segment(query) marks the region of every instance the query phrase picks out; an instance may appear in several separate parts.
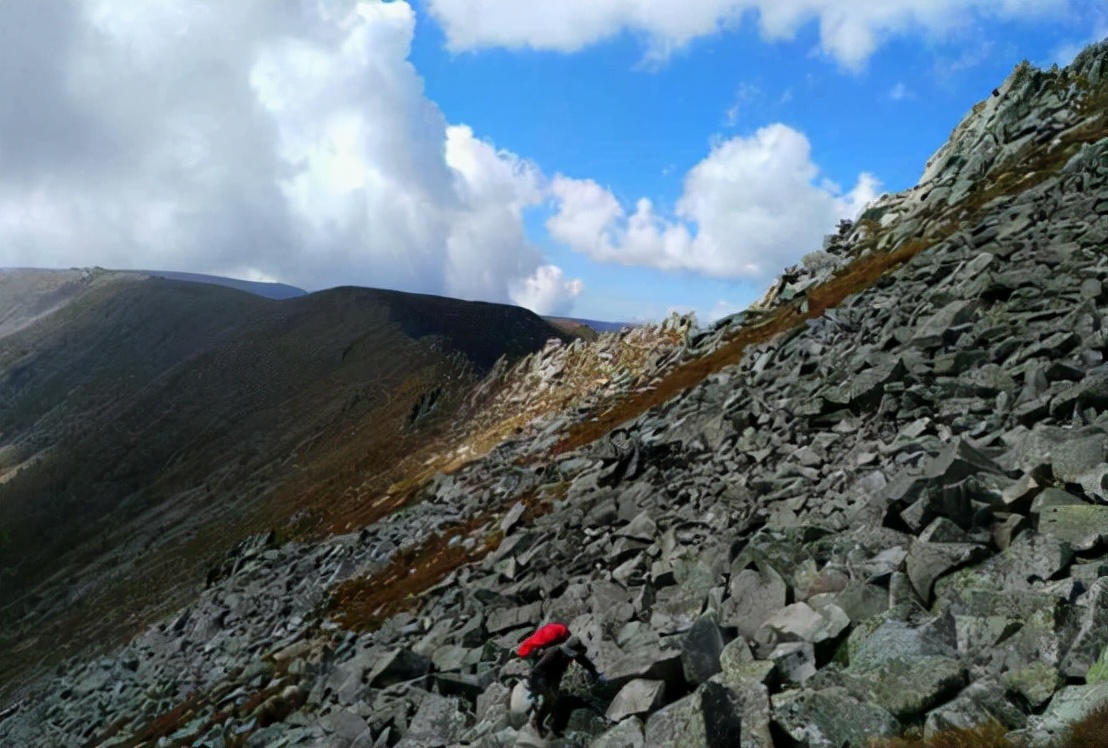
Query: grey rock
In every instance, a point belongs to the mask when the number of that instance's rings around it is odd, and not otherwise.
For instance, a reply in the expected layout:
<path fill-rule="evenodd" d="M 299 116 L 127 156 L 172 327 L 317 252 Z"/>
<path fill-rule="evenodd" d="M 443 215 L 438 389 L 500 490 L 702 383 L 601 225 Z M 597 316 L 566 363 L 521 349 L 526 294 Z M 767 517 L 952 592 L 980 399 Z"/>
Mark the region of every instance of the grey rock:
<path fill-rule="evenodd" d="M 1086 595 L 1085 609 L 1080 619 L 1080 627 L 1068 651 L 1062 659 L 1060 670 L 1063 676 L 1070 678 L 1085 678 L 1104 648 L 1108 646 L 1108 577 L 1101 577 L 1091 586 Z"/>
<path fill-rule="evenodd" d="M 868 632 L 862 627 L 852 634 L 848 645 L 850 669 L 857 672 L 868 672 L 895 660 L 931 656 L 953 657 L 956 653 L 956 640 L 953 622 L 942 618 L 936 618 L 920 625 L 916 625 L 895 619 L 882 622 L 874 629 Z"/>
<path fill-rule="evenodd" d="M 665 694 L 665 681 L 655 680 L 635 679 L 630 681 L 618 692 L 606 711 L 606 717 L 613 722 L 619 722 L 630 716 L 646 714 L 653 711 L 661 704 Z"/>
<path fill-rule="evenodd" d="M 1108 542 L 1108 505 L 1060 504 L 1045 507 L 1041 509 L 1039 517 L 1039 531 L 1067 543 L 1076 551 L 1090 551 L 1098 545 Z"/>
<path fill-rule="evenodd" d="M 526 605 L 512 608 L 500 608 L 489 614 L 486 624 L 487 629 L 490 634 L 495 634 L 527 626 L 534 626 L 542 619 L 542 605 L 540 601 Z"/>
<path fill-rule="evenodd" d="M 930 712 L 925 722 L 925 736 L 931 736 L 937 732 L 954 728 L 968 730 L 995 720 L 1009 730 L 1022 729 L 1026 724 L 1026 715 L 1005 697 L 1003 688 L 994 681 L 982 680 L 967 687 L 954 699 Z"/>
<path fill-rule="evenodd" d="M 683 680 L 682 651 L 674 649 L 663 649 L 657 646 L 641 647 L 619 658 L 610 664 L 605 671 L 606 675 L 611 682 L 617 683 L 638 678 L 678 683 Z"/>
<path fill-rule="evenodd" d="M 968 543 L 931 543 L 918 541 L 911 544 L 906 560 L 906 570 L 914 588 L 925 605 L 930 603 L 932 585 L 936 579 L 949 572 L 981 560 L 988 555 L 987 549 L 980 545 Z"/>
<path fill-rule="evenodd" d="M 845 688 L 834 687 L 816 691 L 804 689 L 785 691 L 772 697 L 772 718 L 801 748 L 840 748 L 844 746 L 862 746 L 875 737 L 896 735 L 899 731 L 899 724 L 889 713 L 877 705 L 856 699 Z"/>
<path fill-rule="evenodd" d="M 966 667 L 956 659 L 939 656 L 925 656 L 888 660 L 879 667 L 866 673 L 865 692 L 873 701 L 898 719 L 908 721 L 919 719 L 930 710 L 956 695 L 966 683 Z"/>
<path fill-rule="evenodd" d="M 667 706 L 651 715 L 645 724 L 644 745 L 660 748 L 730 748 L 740 744 L 742 736 L 742 725 L 741 716 L 743 705 L 736 692 L 718 683 L 711 682 L 700 685 L 695 692 Z"/>
<path fill-rule="evenodd" d="M 637 717 L 628 717 L 594 740 L 590 744 L 590 748 L 644 748 L 643 725 Z"/>
<path fill-rule="evenodd" d="M 721 670 L 720 658 L 724 647 L 723 633 L 714 617 L 709 615 L 698 619 L 682 638 L 682 664 L 686 682 L 697 685 L 706 681 Z"/>
<path fill-rule="evenodd" d="M 368 686 L 380 688 L 399 683 L 411 681 L 423 677 L 429 672 L 430 662 L 428 658 L 416 654 L 409 649 L 398 648 L 382 656 L 373 667 L 366 679 Z"/>
<path fill-rule="evenodd" d="M 775 672 L 779 674 L 782 681 L 795 686 L 802 686 L 818 671 L 814 646 L 808 642 L 788 642 L 780 644 L 766 658 L 775 664 Z"/>
<path fill-rule="evenodd" d="M 762 650 L 769 651 L 782 642 L 806 642 L 817 644 L 835 640 L 846 631 L 850 624 L 849 617 L 834 605 L 828 605 L 817 612 L 805 603 L 795 603 L 783 608 L 768 619 L 755 635 L 754 639 Z"/>
<path fill-rule="evenodd" d="M 443 697 L 429 692 L 423 699 L 409 726 L 407 734 L 400 742 L 397 748 L 429 748 L 440 745 L 445 746 L 457 741 L 466 727 L 466 719 L 458 699 Z"/>
<path fill-rule="evenodd" d="M 370 729 L 362 717 L 348 710 L 342 709 L 323 716 L 320 720 L 320 724 L 327 733 L 332 734 L 346 741 L 351 742 Z"/>
<path fill-rule="evenodd" d="M 769 568 L 763 570 L 743 569 L 733 576 L 729 586 L 730 597 L 725 601 L 721 614 L 721 622 L 725 625 L 735 626 L 743 637 L 750 640 L 766 620 L 776 611 L 784 607 L 786 603 L 787 587 L 781 576 Z"/>
<path fill-rule="evenodd" d="M 1040 712 L 1042 707 L 1050 700 L 1054 693 L 1062 684 L 1062 680 L 1056 668 L 1049 664 L 1039 661 L 1021 669 L 1008 671 L 1002 675 L 1001 682 L 1005 689 L 1026 706 L 1029 711 Z"/>

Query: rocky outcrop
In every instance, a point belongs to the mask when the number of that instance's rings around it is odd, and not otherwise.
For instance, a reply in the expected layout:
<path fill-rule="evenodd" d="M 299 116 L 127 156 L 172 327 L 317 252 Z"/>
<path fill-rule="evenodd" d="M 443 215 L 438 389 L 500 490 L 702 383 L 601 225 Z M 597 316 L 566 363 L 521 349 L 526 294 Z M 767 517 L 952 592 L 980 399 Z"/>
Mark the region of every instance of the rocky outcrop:
<path fill-rule="evenodd" d="M 1063 168 L 1028 187 L 997 193 L 971 210 L 949 196 L 967 170 L 949 154 L 975 154 L 990 137 L 1001 145 L 978 160 L 988 179 L 1021 162 L 1104 115 L 1055 116 L 1078 108 L 1079 96 L 1053 94 L 1062 73 L 1016 73 L 989 104 L 965 121 L 914 192 L 886 200 L 900 219 L 846 232 L 840 255 L 856 264 L 915 238 L 928 240 L 914 258 L 820 316 L 757 345 L 676 397 L 573 449 L 551 453 L 575 414 L 547 415 L 531 440 L 515 439 L 424 488 L 420 502 L 362 531 L 313 544 L 248 543 L 216 571 L 198 603 L 104 658 L 67 663 L 0 722 L 0 742 L 22 745 L 124 745 L 539 746 L 774 746 L 843 746 L 917 727 L 927 732 L 997 720 L 1014 740 L 1039 747 L 1108 697 L 1104 663 L 1108 660 L 1108 400 L 1108 138 L 1077 146 Z M 528 669 L 511 651 L 530 630 L 547 619 L 564 621 L 582 638 L 608 682 L 594 685 L 577 669 L 566 678 L 568 730 L 545 744 L 527 724 L 519 681 Z M 658 372 L 709 356 L 761 318 L 750 313 L 689 334 L 658 362 Z M 1066 76 L 1097 83 L 1108 52 L 1106 43 L 1083 54 Z M 552 348 L 526 364 L 543 382 L 555 379 L 560 354 Z M 934 206 L 952 204 L 968 218 L 955 226 Z M 807 289 L 769 304 L 802 306 Z M 387 606 L 382 588 L 404 597 L 404 606 Z"/>

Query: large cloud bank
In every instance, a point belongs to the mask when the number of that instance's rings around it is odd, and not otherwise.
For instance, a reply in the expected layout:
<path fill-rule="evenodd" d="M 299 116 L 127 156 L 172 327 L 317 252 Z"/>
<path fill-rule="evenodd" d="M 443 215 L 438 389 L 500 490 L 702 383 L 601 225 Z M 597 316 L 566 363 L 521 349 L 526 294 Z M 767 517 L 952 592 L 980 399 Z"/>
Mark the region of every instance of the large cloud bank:
<path fill-rule="evenodd" d="M 823 235 L 842 217 L 853 217 L 874 196 L 878 181 L 869 174 L 860 175 L 855 186 L 844 195 L 837 186 L 820 179 L 818 167 L 810 159 L 810 144 L 803 134 L 781 123 L 760 129 L 748 138 L 736 137 L 719 144 L 688 173 L 674 216 L 659 216 L 649 199 L 641 198 L 629 216 L 610 191 L 590 180 L 555 177 L 552 187 L 559 208 L 546 224 L 552 236 L 595 260 L 694 272 L 705 276 L 732 279 L 758 279 L 768 277 L 819 246 Z"/>
<path fill-rule="evenodd" d="M 495 46 L 522 47 L 570 52 L 627 31 L 647 38 L 647 59 L 660 60 L 693 40 L 739 24 L 747 17 L 756 17 L 762 36 L 768 40 L 790 39 L 805 23 L 818 22 L 821 50 L 847 68 L 859 68 L 885 38 L 909 32 L 943 34 L 977 17 L 1028 18 L 1047 16 L 1069 5 L 1069 0 L 563 0 L 555 2 L 522 2 L 518 0 L 428 0 L 429 7 L 445 30 L 449 44 L 455 51 Z"/>
<path fill-rule="evenodd" d="M 582 285 L 546 262 L 524 233 L 523 212 L 543 201 L 542 177 L 533 165 L 478 138 L 466 126 L 451 126 L 423 92 L 422 81 L 407 59 L 416 19 L 405 2 L 271 2 L 267 0 L 164 0 L 3 0 L 0 11 L 0 266 L 90 265 L 188 270 L 284 281 L 314 288 L 351 283 L 518 303 L 544 313 L 566 312 Z"/>

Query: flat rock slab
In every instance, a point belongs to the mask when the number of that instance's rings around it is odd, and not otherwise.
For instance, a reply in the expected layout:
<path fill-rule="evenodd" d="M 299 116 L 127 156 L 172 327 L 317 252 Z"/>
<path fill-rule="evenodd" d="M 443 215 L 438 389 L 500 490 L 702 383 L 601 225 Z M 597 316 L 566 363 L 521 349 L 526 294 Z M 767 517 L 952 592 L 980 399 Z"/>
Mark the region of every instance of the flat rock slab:
<path fill-rule="evenodd" d="M 661 704 L 665 691 L 665 682 L 660 680 L 635 679 L 627 683 L 617 694 L 609 706 L 605 714 L 608 719 L 614 722 L 619 722 L 630 716 L 643 714 L 651 712 Z"/>
<path fill-rule="evenodd" d="M 868 695 L 873 701 L 898 719 L 911 721 L 920 718 L 933 708 L 955 696 L 966 683 L 966 670 L 964 665 L 956 659 L 939 656 L 896 659 L 886 663 L 876 670 L 867 674 Z"/>
<path fill-rule="evenodd" d="M 817 691 L 802 689 L 783 692 L 772 697 L 772 720 L 803 748 L 840 748 L 845 745 L 863 746 L 876 737 L 896 735 L 900 727 L 892 715 L 878 705 L 856 699 L 845 688 L 835 687 Z"/>
<path fill-rule="evenodd" d="M 526 605 L 513 608 L 502 608 L 494 611 L 488 616 L 487 629 L 490 634 L 496 634 L 518 628 L 533 625 L 542 618 L 542 602 L 536 602 Z"/>
<path fill-rule="evenodd" d="M 886 621 L 868 635 L 861 629 L 856 630 L 848 643 L 850 666 L 851 671 L 861 673 L 878 669 L 886 663 L 900 659 L 933 656 L 952 657 L 956 652 L 956 636 L 953 626 L 942 619 L 935 619 L 923 625 L 913 625 L 903 621 L 893 620 Z"/>
<path fill-rule="evenodd" d="M 754 638 L 762 649 L 771 649 L 781 642 L 807 642 L 815 644 L 837 638 L 850 626 L 850 619 L 835 605 L 828 605 L 817 611 L 805 603 L 794 603 L 776 612 L 761 627 Z"/>
<path fill-rule="evenodd" d="M 1039 531 L 1068 543 L 1075 551 L 1089 551 L 1101 543 L 1108 542 L 1108 506 L 1085 504 L 1048 505 L 1042 509 L 1039 516 Z"/>
<path fill-rule="evenodd" d="M 426 675 L 430 668 L 430 660 L 413 652 L 409 649 L 401 648 L 388 653 L 376 663 L 367 678 L 367 684 L 372 687 L 380 688 L 402 682 L 413 680 Z"/>
<path fill-rule="evenodd" d="M 683 681 L 682 653 L 677 649 L 662 649 L 657 646 L 647 646 L 634 651 L 614 661 L 605 671 L 610 681 L 615 682 L 639 678 L 677 682 Z"/>

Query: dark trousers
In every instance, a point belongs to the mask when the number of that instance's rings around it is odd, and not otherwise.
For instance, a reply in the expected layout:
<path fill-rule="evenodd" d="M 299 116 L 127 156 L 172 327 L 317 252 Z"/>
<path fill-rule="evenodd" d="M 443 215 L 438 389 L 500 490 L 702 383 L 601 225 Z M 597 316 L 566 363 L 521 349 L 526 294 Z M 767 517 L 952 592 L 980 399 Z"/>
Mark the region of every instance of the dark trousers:
<path fill-rule="evenodd" d="M 543 722 L 552 714 L 556 714 L 558 704 L 561 695 L 558 685 L 539 675 L 533 674 L 529 681 L 529 687 L 536 704 L 534 715 L 535 724 L 540 735 L 544 734 Z"/>
<path fill-rule="evenodd" d="M 549 729 L 552 734 L 559 736 L 565 731 L 572 713 L 576 708 L 588 708 L 588 703 L 576 696 L 563 694 L 557 686 L 552 687 L 547 684 L 539 684 L 542 688 L 536 688 L 532 685 L 532 695 L 537 703 L 534 713 L 535 725 L 540 735 L 545 735 L 544 721 L 551 719 Z"/>

